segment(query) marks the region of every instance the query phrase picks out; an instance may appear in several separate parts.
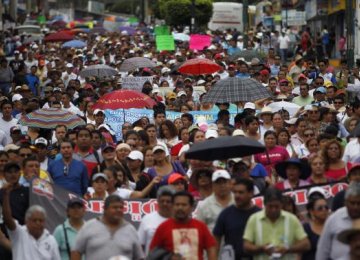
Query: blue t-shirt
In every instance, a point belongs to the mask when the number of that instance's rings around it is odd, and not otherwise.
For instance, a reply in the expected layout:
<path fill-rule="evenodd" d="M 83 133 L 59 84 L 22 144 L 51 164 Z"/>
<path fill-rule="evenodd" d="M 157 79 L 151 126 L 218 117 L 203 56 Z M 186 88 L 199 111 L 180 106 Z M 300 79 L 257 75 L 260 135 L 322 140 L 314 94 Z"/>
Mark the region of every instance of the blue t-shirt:
<path fill-rule="evenodd" d="M 257 163 L 255 167 L 252 170 L 250 174 L 251 177 L 265 177 L 267 176 L 267 172 L 265 168 L 262 164 L 258 163 Z"/>
<path fill-rule="evenodd" d="M 28 85 L 32 93 L 36 96 L 38 96 L 37 90 L 36 86 L 40 84 L 39 78 L 36 75 L 28 74 L 26 75 L 26 79 L 28 83 Z"/>

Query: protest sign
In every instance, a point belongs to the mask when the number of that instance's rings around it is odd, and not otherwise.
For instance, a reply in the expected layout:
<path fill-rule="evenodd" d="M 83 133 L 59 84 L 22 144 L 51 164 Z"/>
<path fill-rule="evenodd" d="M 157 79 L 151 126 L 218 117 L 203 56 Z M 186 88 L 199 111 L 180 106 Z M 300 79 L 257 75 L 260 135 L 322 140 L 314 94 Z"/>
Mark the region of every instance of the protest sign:
<path fill-rule="evenodd" d="M 154 30 L 154 32 L 156 36 L 163 35 L 170 35 L 170 31 L 169 26 L 165 25 L 161 26 L 156 26 Z"/>
<path fill-rule="evenodd" d="M 44 180 L 38 179 L 34 179 L 30 188 L 30 205 L 39 205 L 45 208 L 48 216 L 46 226 L 51 232 L 66 219 L 66 212 L 67 200 L 78 196 Z M 284 191 L 284 194 L 293 197 L 298 210 L 301 215 L 306 215 L 307 194 L 311 187 L 317 187 L 321 186 L 326 192 L 326 198 L 329 206 L 331 204 L 334 196 L 340 191 L 347 188 L 348 184 L 343 182 L 339 182 L 323 185 L 313 185 L 302 187 L 289 191 Z M 124 211 L 124 218 L 131 223 L 137 228 L 145 215 L 157 210 L 158 207 L 155 199 L 132 199 L 128 200 L 125 200 Z M 103 213 L 103 201 L 96 200 L 84 201 L 87 211 L 85 219 L 90 219 L 98 216 Z M 253 198 L 253 204 L 261 208 L 263 207 L 263 196 L 261 195 Z M 196 208 L 192 215 L 196 216 Z"/>
<path fill-rule="evenodd" d="M 175 50 L 175 44 L 174 39 L 172 35 L 158 35 L 160 36 L 156 36 L 156 45 L 157 51 L 161 51 L 168 50 L 170 51 Z"/>
<path fill-rule="evenodd" d="M 149 76 L 145 77 L 125 77 L 121 78 L 122 82 L 122 89 L 126 89 L 135 90 L 141 92 L 143 87 L 144 83 L 148 81 L 152 84 L 153 80 L 153 76 Z"/>
<path fill-rule="evenodd" d="M 190 35 L 190 41 L 189 48 L 192 50 L 202 50 L 207 47 L 211 45 L 211 36 L 207 35 L 193 34 L 194 35 Z"/>

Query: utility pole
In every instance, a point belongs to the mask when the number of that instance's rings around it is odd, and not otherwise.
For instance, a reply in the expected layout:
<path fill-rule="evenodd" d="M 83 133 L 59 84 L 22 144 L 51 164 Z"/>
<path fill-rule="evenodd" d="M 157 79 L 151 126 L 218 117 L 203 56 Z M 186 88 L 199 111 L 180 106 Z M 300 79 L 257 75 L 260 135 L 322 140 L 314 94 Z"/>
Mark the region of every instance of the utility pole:
<path fill-rule="evenodd" d="M 249 24 L 248 7 L 249 3 L 248 0 L 243 0 L 243 33 L 244 49 L 247 49 L 248 47 L 248 38 Z"/>
<path fill-rule="evenodd" d="M 354 19 L 354 15 L 353 0 L 346 0 L 346 8 L 345 12 L 346 22 L 347 36 L 346 34 L 347 52 L 347 63 L 349 67 L 349 68 L 353 68 L 354 64 L 354 47 L 355 43 L 354 38 Z"/>
<path fill-rule="evenodd" d="M 192 0 L 191 3 L 191 16 L 190 29 L 190 33 L 194 33 L 195 31 L 195 0 Z"/>

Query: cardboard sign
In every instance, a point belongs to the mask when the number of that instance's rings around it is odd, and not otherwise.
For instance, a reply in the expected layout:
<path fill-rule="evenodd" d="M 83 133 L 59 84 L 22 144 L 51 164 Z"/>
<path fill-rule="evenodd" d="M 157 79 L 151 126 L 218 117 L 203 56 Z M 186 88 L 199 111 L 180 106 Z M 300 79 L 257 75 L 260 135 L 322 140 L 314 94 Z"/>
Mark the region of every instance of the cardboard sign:
<path fill-rule="evenodd" d="M 160 36 L 156 36 L 156 45 L 157 51 L 165 51 L 163 50 L 171 51 L 175 50 L 175 46 L 174 37 L 171 35 L 158 35 Z"/>
<path fill-rule="evenodd" d="M 211 44 L 211 36 L 207 35 L 203 35 L 195 34 L 194 35 L 190 35 L 190 44 L 189 48 L 192 50 L 202 50 L 205 48 L 210 46 Z"/>

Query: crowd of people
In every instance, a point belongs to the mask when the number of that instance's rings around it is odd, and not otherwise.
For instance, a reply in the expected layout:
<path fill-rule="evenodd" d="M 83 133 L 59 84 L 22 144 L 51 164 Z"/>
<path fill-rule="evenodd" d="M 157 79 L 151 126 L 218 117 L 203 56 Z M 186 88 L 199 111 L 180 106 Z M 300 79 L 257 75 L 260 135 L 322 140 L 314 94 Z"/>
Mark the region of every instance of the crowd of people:
<path fill-rule="evenodd" d="M 176 41 L 176 51 L 156 51 L 154 37 L 148 27 L 140 25 L 132 36 L 127 31 L 101 34 L 78 31 L 77 38 L 86 42 L 85 49 L 62 48 L 60 43 L 39 41 L 27 42 L 28 35 L 16 35 L 11 31 L 6 31 L 3 45 L 14 58 L 2 56 L 0 62 L 0 198 L 1 206 L 0 259 L 145 259 L 234 259 L 360 259 L 360 130 L 358 126 L 360 118 L 360 75 L 358 67 L 348 68 L 346 61 L 342 61 L 339 68 L 332 67 L 327 59 L 311 55 L 311 38 L 308 29 L 301 34 L 298 51 L 290 61 L 284 48 L 290 43 L 286 32 L 273 34 L 270 43 L 263 42 L 258 33 L 248 31 L 249 42 L 244 44 L 242 35 L 235 31 L 213 32 L 211 45 L 201 51 L 190 50 L 187 42 Z M 143 117 L 134 122 L 124 122 L 121 126 L 121 140 L 117 140 L 115 131 L 107 123 L 105 111 L 93 108 L 97 100 L 105 94 L 122 88 L 122 76 L 153 76 L 153 81 L 144 83 L 142 93 L 156 101 L 151 118 Z M 223 136 L 255 139 L 265 146 L 264 152 L 240 158 L 212 161 L 188 159 L 185 154 L 193 145 Z M 45 227 L 47 213 L 43 207 L 29 204 L 29 188 L 34 178 L 43 179 L 79 196 L 68 201 L 65 222 L 59 224 L 52 235 Z M 232 103 L 214 103 L 202 102 L 203 97 L 218 82 L 229 77 L 253 78 L 272 94 L 271 98 Z M 19 119 L 32 111 L 50 107 L 70 111 L 84 120 L 84 126 L 70 129 L 64 124 L 50 130 L 21 125 Z M 78 73 L 89 65 L 106 64 L 118 70 L 124 60 L 132 57 L 146 57 L 158 65 L 154 68 L 143 68 L 119 74 L 111 78 L 81 77 Z M 137 230 L 123 218 L 124 199 L 157 198 L 158 210 L 144 217 Z M 217 63 L 222 68 L 213 74 L 194 76 L 181 74 L 176 70 L 183 61 L 199 57 L 206 58 Z M 297 205 L 292 197 L 284 195 L 284 191 L 295 190 L 301 187 L 307 188 L 307 215 L 297 211 Z M 104 200 L 104 211 L 101 217 L 85 221 L 86 210 L 82 200 Z M 349 183 L 347 190 L 337 193 L 330 206 L 328 199 L 331 194 L 321 186 L 341 181 Z M 267 55 L 247 60 L 239 54 L 247 44 L 252 50 Z M 217 121 L 196 120 L 193 111 L 217 113 Z M 258 208 L 251 200 L 256 195 L 264 195 L 264 209 Z M 166 119 L 169 111 L 181 112 L 181 116 L 173 120 Z M 274 109 L 272 103 L 285 102 L 281 109 Z M 289 109 L 294 104 L 300 108 L 295 111 Z"/>

